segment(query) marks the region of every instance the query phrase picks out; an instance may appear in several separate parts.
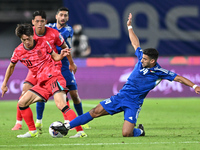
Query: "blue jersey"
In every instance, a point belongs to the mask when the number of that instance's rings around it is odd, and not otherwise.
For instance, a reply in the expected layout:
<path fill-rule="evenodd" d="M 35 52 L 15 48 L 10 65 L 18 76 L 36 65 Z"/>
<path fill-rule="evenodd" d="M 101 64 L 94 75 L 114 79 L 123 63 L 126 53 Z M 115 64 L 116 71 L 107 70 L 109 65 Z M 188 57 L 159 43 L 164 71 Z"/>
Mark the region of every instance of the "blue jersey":
<path fill-rule="evenodd" d="M 71 48 L 71 43 L 70 43 L 67 41 L 69 37 L 70 38 L 72 39 L 73 35 L 73 28 L 70 26 L 66 24 L 66 26 L 60 29 L 57 29 L 57 23 L 50 23 L 45 26 L 47 26 L 57 30 L 63 37 L 65 41 L 69 48 Z M 69 69 L 69 62 L 67 58 L 65 57 L 61 60 L 62 62 L 62 66 L 61 70 L 64 71 L 67 69 Z M 58 51 L 59 54 L 62 49 L 61 47 L 56 46 L 56 47 Z"/>
<path fill-rule="evenodd" d="M 67 83 L 67 88 L 68 86 L 69 90 L 77 90 L 77 86 L 76 81 L 74 75 L 69 69 L 69 62 L 67 58 L 68 57 L 64 57 L 61 61 L 62 62 L 62 66 L 61 70 L 62 74 L 65 79 Z M 72 27 L 66 24 L 66 26 L 60 29 L 57 29 L 56 23 L 50 23 L 45 26 L 47 26 L 57 30 L 63 37 L 65 41 L 69 48 L 71 48 L 70 44 L 72 44 L 67 42 L 68 38 L 71 38 L 71 40 L 73 35 L 73 31 Z M 58 53 L 60 53 L 62 49 L 61 47 L 56 46 L 56 47 L 58 51 Z"/>
<path fill-rule="evenodd" d="M 166 79 L 172 82 L 177 75 L 177 74 L 162 68 L 161 67 L 157 62 L 154 67 L 150 68 L 143 68 L 142 65 L 141 60 L 143 56 L 142 48 L 138 47 L 135 53 L 135 54 L 138 58 L 138 61 L 134 68 L 134 69 L 128 78 L 127 82 L 124 85 L 117 95 L 117 96 L 121 97 L 125 97 L 129 100 L 127 101 L 133 102 L 139 105 L 142 105 L 144 99 L 150 90 L 151 90 L 158 84 L 159 84 L 162 79 Z"/>

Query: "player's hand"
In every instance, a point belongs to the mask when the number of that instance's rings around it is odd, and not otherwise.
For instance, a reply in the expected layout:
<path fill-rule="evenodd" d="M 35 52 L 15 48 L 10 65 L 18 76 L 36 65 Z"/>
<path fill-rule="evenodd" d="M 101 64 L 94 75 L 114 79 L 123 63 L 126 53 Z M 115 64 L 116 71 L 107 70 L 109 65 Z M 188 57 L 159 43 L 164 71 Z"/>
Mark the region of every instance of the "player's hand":
<path fill-rule="evenodd" d="M 1 96 L 2 98 L 7 91 L 8 91 L 8 87 L 6 85 L 2 85 L 1 89 L 2 91 L 2 96 Z"/>
<path fill-rule="evenodd" d="M 60 51 L 62 52 L 60 54 L 64 57 L 68 55 L 70 55 L 71 49 L 67 48 L 64 49 Z"/>
<path fill-rule="evenodd" d="M 195 91 L 198 95 L 200 92 L 200 87 L 198 85 L 195 89 Z"/>
<path fill-rule="evenodd" d="M 69 65 L 69 70 L 75 74 L 77 70 L 77 65 L 74 63 Z"/>
<path fill-rule="evenodd" d="M 128 21 L 127 22 L 127 26 L 131 26 L 132 22 L 132 15 L 133 14 L 129 13 Z"/>

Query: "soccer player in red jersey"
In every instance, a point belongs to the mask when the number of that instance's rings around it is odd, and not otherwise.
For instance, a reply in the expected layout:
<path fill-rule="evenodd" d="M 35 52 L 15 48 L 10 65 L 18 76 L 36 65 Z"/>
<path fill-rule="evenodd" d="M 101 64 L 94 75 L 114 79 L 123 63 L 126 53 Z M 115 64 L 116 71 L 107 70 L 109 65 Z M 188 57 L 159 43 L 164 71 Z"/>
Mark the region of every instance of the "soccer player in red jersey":
<path fill-rule="evenodd" d="M 34 37 L 35 39 L 39 39 L 41 38 L 46 40 L 49 41 L 50 44 L 56 53 L 57 53 L 56 45 L 62 47 L 60 48 L 64 48 L 68 47 L 65 42 L 63 38 L 57 30 L 48 27 L 44 27 L 47 22 L 46 17 L 46 13 L 43 11 L 35 11 L 33 14 L 32 24 L 35 26 L 33 27 L 34 33 Z M 35 85 L 37 84 L 37 79 L 33 76 L 31 71 L 29 71 L 27 76 L 23 85 L 23 88 L 21 96 L 23 96 L 26 91 L 27 91 Z M 22 125 L 22 116 L 20 112 L 18 105 L 17 108 L 17 120 L 15 126 L 11 129 L 13 130 L 17 130 L 21 129 Z M 72 58 L 70 53 L 70 55 L 67 55 L 67 59 L 69 60 L 69 67 L 71 71 L 76 72 L 77 68 L 76 64 L 74 63 Z M 38 120 L 37 118 L 36 123 L 36 125 L 37 129 L 41 130 L 42 126 L 42 120 Z M 82 132 L 82 134 L 86 136 L 86 135 L 81 126 L 79 126 L 75 128 L 77 131 L 78 132 Z M 72 112 L 73 117 L 68 117 L 63 113 L 63 116 L 65 119 L 68 118 L 68 120 L 70 120 L 69 118 L 75 118 L 77 114 L 73 113 Z M 56 65 L 60 70 L 62 66 L 62 65 L 60 61 L 56 63 Z"/>
<path fill-rule="evenodd" d="M 43 101 L 47 102 L 48 98 L 53 95 L 57 107 L 66 115 L 71 115 L 71 113 L 75 113 L 66 105 L 65 99 L 66 93 L 66 82 L 64 78 L 61 73 L 60 69 L 55 65 L 55 61 L 60 61 L 63 57 L 67 56 L 70 52 L 68 48 L 62 50 L 61 54 L 56 54 L 47 40 L 41 39 L 33 39 L 33 30 L 32 25 L 28 24 L 22 24 L 17 26 L 16 31 L 16 35 L 21 39 L 22 43 L 15 49 L 11 58 L 11 62 L 8 67 L 5 76 L 1 89 L 2 89 L 2 98 L 7 90 L 8 90 L 7 83 L 9 79 L 13 72 L 17 62 L 19 61 L 27 67 L 31 71 L 33 76 L 37 79 L 37 84 L 30 89 L 22 96 L 18 102 L 18 104 L 21 114 L 25 121 L 29 129 L 29 132 L 16 136 L 19 138 L 37 137 L 38 133 L 35 126 L 32 112 L 29 105 L 38 101 Z"/>

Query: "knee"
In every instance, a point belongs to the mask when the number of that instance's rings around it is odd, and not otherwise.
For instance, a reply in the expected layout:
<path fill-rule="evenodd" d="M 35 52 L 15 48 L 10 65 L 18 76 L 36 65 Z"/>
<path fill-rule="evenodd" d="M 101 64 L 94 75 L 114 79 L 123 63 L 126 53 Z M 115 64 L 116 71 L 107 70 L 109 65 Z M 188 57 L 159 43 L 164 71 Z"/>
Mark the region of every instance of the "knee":
<path fill-rule="evenodd" d="M 100 116 L 100 115 L 94 107 L 93 109 L 89 111 L 89 112 L 92 117 L 92 118 L 96 118 Z"/>
<path fill-rule="evenodd" d="M 124 137 L 133 137 L 133 133 L 128 132 L 126 131 L 122 131 L 123 138 Z"/>
<path fill-rule="evenodd" d="M 23 103 L 24 102 L 19 100 L 18 102 L 18 106 L 21 107 L 25 107 L 25 104 Z"/>
<path fill-rule="evenodd" d="M 79 97 L 80 96 L 75 95 L 77 96 L 72 96 L 73 103 L 75 104 L 79 104 L 81 101 Z"/>
<path fill-rule="evenodd" d="M 62 103 L 56 103 L 57 108 L 60 110 L 61 110 L 66 106 L 61 104 Z"/>

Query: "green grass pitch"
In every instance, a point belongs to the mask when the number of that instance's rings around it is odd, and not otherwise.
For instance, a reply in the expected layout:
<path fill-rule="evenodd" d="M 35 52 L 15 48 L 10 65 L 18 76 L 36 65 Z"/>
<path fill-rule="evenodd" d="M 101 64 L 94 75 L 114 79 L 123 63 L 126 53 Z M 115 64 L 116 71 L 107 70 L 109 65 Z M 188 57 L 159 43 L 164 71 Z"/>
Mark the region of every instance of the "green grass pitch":
<path fill-rule="evenodd" d="M 88 136 L 87 138 L 70 139 L 69 136 L 73 135 L 77 132 L 74 130 L 69 131 L 68 135 L 62 138 L 52 138 L 48 132 L 48 128 L 51 123 L 55 121 L 63 121 L 62 115 L 55 105 L 54 101 L 50 100 L 46 105 L 43 120 L 43 133 L 37 138 L 20 139 L 16 137 L 19 134 L 23 134 L 28 131 L 28 129 L 24 121 L 22 130 L 18 131 L 11 131 L 11 128 L 15 125 L 16 111 L 16 107 L 17 101 L 0 101 L 0 149 L 13 150 L 19 150 L 23 149 L 28 150 L 57 150 L 61 149 L 74 150 L 114 150 L 127 150 L 131 149 L 138 150 L 196 150 L 200 149 L 200 98 L 166 98 L 164 99 L 146 99 L 142 107 L 137 124 L 142 123 L 145 129 L 146 135 L 145 137 L 128 138 L 122 137 L 123 113 L 117 114 L 113 116 L 104 116 L 93 120 L 88 124 L 93 128 L 89 130 L 85 130 Z M 98 104 L 100 100 L 82 100 L 84 112 L 87 112 Z M 36 115 L 35 108 L 35 104 L 31 105 L 35 121 Z M 74 108 L 71 102 L 71 108 Z"/>

